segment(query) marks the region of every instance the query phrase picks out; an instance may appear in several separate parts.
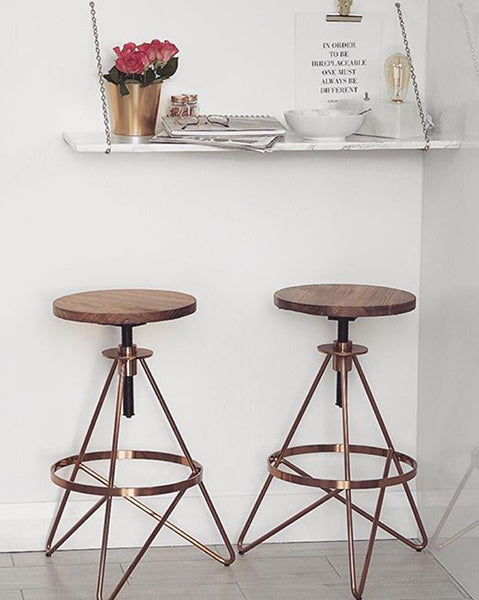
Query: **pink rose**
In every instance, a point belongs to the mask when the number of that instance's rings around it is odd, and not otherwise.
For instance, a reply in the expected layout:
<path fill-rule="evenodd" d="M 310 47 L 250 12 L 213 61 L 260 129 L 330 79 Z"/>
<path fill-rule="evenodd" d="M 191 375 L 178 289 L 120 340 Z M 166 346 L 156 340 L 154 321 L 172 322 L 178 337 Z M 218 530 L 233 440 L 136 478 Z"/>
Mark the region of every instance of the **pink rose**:
<path fill-rule="evenodd" d="M 133 53 L 136 49 L 137 47 L 135 43 L 131 42 L 124 44 L 123 48 L 124 49 L 120 50 L 119 46 L 118 46 L 113 49 L 119 58 L 120 57 L 124 56 L 124 55 Z"/>
<path fill-rule="evenodd" d="M 178 53 L 179 49 L 172 43 L 167 40 L 164 42 L 159 41 L 161 40 L 153 39 L 150 46 L 152 54 L 154 53 L 155 58 L 153 59 L 155 60 L 166 63 Z"/>
<path fill-rule="evenodd" d="M 114 51 L 118 57 L 115 64 L 118 70 L 126 74 L 142 74 L 149 63 L 149 61 L 145 53 L 139 50 L 135 43 L 130 42 L 125 44 L 121 50 L 118 46 L 114 48 Z"/>
<path fill-rule="evenodd" d="M 133 52 L 121 53 L 117 59 L 115 64 L 118 70 L 126 74 L 143 74 L 150 61 L 145 53 L 138 51 Z"/>
<path fill-rule="evenodd" d="M 155 62 L 156 58 L 156 52 L 152 45 L 148 43 L 144 43 L 140 45 L 139 44 L 138 49 L 145 54 L 148 58 L 150 63 Z"/>
<path fill-rule="evenodd" d="M 125 43 L 122 49 L 118 46 L 113 49 L 117 56 L 115 64 L 117 69 L 123 73 L 128 74 L 143 74 L 148 66 L 153 63 L 158 62 L 165 64 L 169 62 L 179 51 L 175 45 L 167 40 L 163 42 L 155 38 L 151 43 L 144 43 L 138 46 L 132 42 Z"/>

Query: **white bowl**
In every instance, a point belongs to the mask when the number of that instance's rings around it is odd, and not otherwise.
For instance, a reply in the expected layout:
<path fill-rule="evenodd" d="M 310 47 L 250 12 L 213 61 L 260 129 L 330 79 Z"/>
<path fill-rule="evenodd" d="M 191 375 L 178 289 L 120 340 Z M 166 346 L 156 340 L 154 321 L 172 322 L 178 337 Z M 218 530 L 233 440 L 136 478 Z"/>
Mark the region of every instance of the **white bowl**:
<path fill-rule="evenodd" d="M 344 141 L 346 137 L 351 135 L 359 130 L 364 121 L 366 114 L 357 114 L 367 109 L 363 102 L 339 101 L 338 102 L 330 103 L 315 109 L 303 109 L 286 111 L 284 114 L 288 126 L 296 133 L 305 139 L 329 141 Z"/>

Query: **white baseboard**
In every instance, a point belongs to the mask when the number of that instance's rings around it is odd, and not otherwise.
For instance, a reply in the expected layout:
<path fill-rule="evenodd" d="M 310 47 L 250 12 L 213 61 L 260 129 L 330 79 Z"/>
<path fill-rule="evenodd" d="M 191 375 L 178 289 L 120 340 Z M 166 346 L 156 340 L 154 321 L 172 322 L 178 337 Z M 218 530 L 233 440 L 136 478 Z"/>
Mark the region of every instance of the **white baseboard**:
<path fill-rule="evenodd" d="M 0 504 L 0 551 L 38 551 L 43 549 L 56 507 L 55 503 Z M 275 542 L 298 541 L 323 541 L 344 540 L 346 536 L 344 506 L 333 499 L 270 540 Z M 115 499 L 110 540 L 110 547 L 135 547 L 142 544 L 150 533 L 155 521 L 122 499 Z M 270 494 L 251 531 L 251 536 L 258 536 L 317 499 L 319 494 L 298 492 L 285 494 Z M 207 544 L 219 544 L 221 540 L 207 512 L 203 498 L 191 495 L 184 498 L 173 514 L 171 521 Z M 212 498 L 233 543 L 237 540 L 242 525 L 255 499 L 253 496 L 222 496 Z M 416 537 L 417 531 L 403 492 L 398 488 L 387 493 L 382 520 L 409 537 Z M 65 549 L 96 548 L 100 545 L 103 511 L 102 507 L 65 545 Z M 60 533 L 70 527 L 92 506 L 92 502 L 72 499 L 65 514 Z M 154 545 L 160 546 L 185 545 L 185 541 L 165 528 L 159 535 Z M 355 496 L 355 502 L 368 511 L 373 513 L 377 492 L 358 492 Z M 365 539 L 369 536 L 370 523 L 358 516 L 355 523 L 357 539 Z M 167 505 L 169 497 L 165 499 L 146 500 L 150 506 L 161 513 Z"/>

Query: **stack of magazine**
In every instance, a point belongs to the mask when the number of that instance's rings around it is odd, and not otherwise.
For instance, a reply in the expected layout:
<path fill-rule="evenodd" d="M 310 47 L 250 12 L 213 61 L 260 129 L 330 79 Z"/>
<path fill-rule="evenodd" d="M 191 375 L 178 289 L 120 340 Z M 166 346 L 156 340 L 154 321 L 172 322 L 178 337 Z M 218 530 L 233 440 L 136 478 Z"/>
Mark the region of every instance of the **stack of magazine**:
<path fill-rule="evenodd" d="M 204 115 L 196 117 L 174 117 L 170 116 L 162 118 L 163 131 L 151 139 L 150 143 L 175 144 L 191 144 L 203 146 L 211 146 L 232 149 L 242 149 L 260 152 L 270 152 L 278 141 L 282 139 L 286 132 L 285 127 L 275 118 L 270 116 L 236 115 Z"/>

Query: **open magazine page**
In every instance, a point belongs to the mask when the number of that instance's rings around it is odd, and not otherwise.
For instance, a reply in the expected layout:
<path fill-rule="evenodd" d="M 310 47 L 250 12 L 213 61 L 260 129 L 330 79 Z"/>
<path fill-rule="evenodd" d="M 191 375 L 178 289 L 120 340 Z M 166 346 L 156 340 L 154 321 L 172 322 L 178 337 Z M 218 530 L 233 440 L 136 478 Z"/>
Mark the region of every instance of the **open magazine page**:
<path fill-rule="evenodd" d="M 190 144 L 204 146 L 210 146 L 227 149 L 237 149 L 250 150 L 260 152 L 271 152 L 274 145 L 284 136 L 253 136 L 235 137 L 234 139 L 206 137 L 198 137 L 178 138 L 170 137 L 166 132 L 162 132 L 150 140 L 150 143 L 174 144 L 178 145 Z"/>

